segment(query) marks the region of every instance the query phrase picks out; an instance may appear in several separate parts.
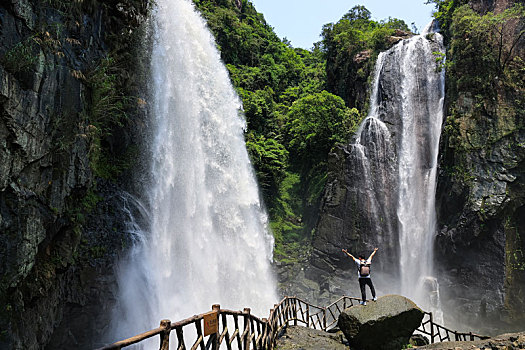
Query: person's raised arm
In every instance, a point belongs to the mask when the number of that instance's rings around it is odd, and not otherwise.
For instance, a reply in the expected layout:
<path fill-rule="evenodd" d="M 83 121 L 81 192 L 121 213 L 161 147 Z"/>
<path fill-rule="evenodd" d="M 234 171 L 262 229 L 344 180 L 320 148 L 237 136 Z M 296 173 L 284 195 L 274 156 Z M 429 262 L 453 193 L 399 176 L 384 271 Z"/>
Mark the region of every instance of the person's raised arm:
<path fill-rule="evenodd" d="M 373 257 L 376 253 L 378 249 L 377 247 L 376 247 L 369 257 L 368 260 L 371 261 Z"/>
<path fill-rule="evenodd" d="M 342 249 L 342 251 L 355 261 L 357 260 L 354 256 L 349 253 L 348 253 L 346 249 Z"/>

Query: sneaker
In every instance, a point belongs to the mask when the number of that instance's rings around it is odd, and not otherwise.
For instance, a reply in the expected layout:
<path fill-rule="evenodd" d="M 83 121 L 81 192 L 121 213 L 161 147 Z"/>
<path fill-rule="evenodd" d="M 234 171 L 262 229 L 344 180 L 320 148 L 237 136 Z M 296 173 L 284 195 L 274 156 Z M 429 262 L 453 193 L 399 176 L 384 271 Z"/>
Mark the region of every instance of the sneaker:
<path fill-rule="evenodd" d="M 360 301 L 360 304 L 364 306 L 366 306 L 366 301 Z"/>
<path fill-rule="evenodd" d="M 373 297 L 373 301 L 377 301 L 377 297 Z"/>

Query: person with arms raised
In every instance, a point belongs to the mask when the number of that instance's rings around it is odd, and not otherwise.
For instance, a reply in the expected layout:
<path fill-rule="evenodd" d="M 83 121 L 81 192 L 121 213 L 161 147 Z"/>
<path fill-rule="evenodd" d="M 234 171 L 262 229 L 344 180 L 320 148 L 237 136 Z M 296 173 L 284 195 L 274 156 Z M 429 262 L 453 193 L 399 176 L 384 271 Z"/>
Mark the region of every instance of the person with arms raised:
<path fill-rule="evenodd" d="M 373 301 L 377 301 L 375 289 L 372 282 L 370 274 L 370 269 L 371 261 L 373 257 L 379 248 L 375 248 L 371 255 L 366 260 L 363 255 L 359 255 L 357 259 L 345 249 L 341 249 L 344 253 L 354 260 L 358 267 L 358 272 L 359 282 L 362 298 L 361 305 L 366 305 L 366 290 L 365 288 L 367 284 L 372 292 Z"/>

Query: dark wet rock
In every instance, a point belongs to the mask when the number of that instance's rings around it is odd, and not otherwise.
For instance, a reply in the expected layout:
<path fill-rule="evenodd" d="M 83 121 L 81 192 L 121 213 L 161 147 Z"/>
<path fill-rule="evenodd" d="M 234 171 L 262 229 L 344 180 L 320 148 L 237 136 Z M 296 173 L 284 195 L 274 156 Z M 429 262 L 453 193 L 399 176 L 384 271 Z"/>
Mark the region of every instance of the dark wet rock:
<path fill-rule="evenodd" d="M 417 347 L 420 346 L 422 346 L 430 344 L 428 337 L 421 334 L 414 334 L 410 337 L 409 344 L 410 344 Z"/>
<path fill-rule="evenodd" d="M 404 297 L 396 295 L 389 295 L 378 298 L 377 302 L 369 302 L 366 306 L 358 305 L 346 309 L 339 315 L 338 326 L 342 331 L 349 342 L 351 348 L 368 350 L 377 349 L 385 349 L 398 350 L 409 344 L 410 337 L 419 326 L 424 316 L 424 312 L 418 308 L 416 304 Z"/>
<path fill-rule="evenodd" d="M 446 323 L 458 328 L 475 329 L 484 334 L 496 334 L 506 331 L 520 331 L 520 325 L 525 324 L 525 233 L 525 130 L 523 126 L 523 92 L 508 86 L 497 78 L 491 86 L 492 92 L 481 95 L 467 90 L 475 90 L 477 86 L 466 86 L 459 91 L 455 85 L 458 79 L 477 79 L 470 70 L 470 66 L 457 58 L 457 65 L 465 68 L 455 73 L 458 77 L 451 77 L 447 91 L 448 114 L 440 148 L 440 167 L 436 200 L 439 227 L 435 245 L 435 255 Z M 488 11 L 500 12 L 514 3 L 506 1 L 469 1 L 470 6 L 479 13 L 484 14 Z M 516 58 L 525 54 L 525 44 L 521 40 L 516 47 Z M 503 40 L 515 40 L 510 37 Z"/>
<path fill-rule="evenodd" d="M 91 100 L 91 88 L 86 78 L 111 48 L 113 56 L 121 52 L 125 34 L 110 42 L 105 42 L 112 30 L 120 31 L 125 26 L 127 34 L 144 19 L 143 7 L 147 3 L 130 0 L 111 5 L 91 2 L 12 0 L 0 3 L 0 276 L 0 349 L 43 349 L 52 337 L 70 340 L 54 348 L 92 348 L 88 340 L 91 331 L 100 331 L 108 321 L 96 315 L 107 311 L 113 301 L 111 297 L 112 264 L 130 238 L 124 226 L 126 213 L 120 212 L 119 194 L 123 192 L 124 184 L 111 184 L 101 179 L 96 179 L 91 166 L 96 128 L 88 123 Z M 131 131 L 115 130 L 112 148 L 128 147 Z M 133 73 L 125 83 L 132 85 Z M 57 328 L 64 333 L 63 337 L 56 334 Z"/>

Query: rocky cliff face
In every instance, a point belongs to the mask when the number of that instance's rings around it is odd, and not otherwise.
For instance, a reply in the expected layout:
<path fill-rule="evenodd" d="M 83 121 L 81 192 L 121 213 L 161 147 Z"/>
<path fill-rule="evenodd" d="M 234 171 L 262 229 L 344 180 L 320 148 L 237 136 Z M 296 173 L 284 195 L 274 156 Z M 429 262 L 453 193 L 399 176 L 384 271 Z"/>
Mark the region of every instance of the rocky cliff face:
<path fill-rule="evenodd" d="M 523 121 L 523 83 L 508 76 L 521 65 L 499 68 L 491 76 L 491 66 L 470 70 L 468 62 L 473 59 L 461 54 L 469 48 L 461 46 L 461 40 L 472 39 L 463 35 L 461 25 L 452 24 L 450 41 L 452 48 L 450 58 L 453 63 L 447 87 L 447 124 L 444 129 L 440 151 L 441 161 L 437 198 L 439 229 L 435 247 L 444 312 L 451 317 L 445 320 L 454 325 L 469 325 L 482 331 L 491 333 L 501 329 L 521 329 L 525 321 L 525 249 L 524 230 L 525 205 L 524 179 L 525 133 Z M 518 39 L 519 31 L 523 29 L 523 18 L 493 25 L 502 27 L 503 41 L 517 44 L 511 53 L 502 48 L 503 55 L 523 57 L 524 41 Z M 513 5 L 508 1 L 496 1 L 490 2 L 474 1 L 469 5 L 481 15 L 491 11 L 498 13 Z M 491 36 L 487 32 L 483 43 L 494 50 L 498 50 L 490 41 Z M 474 55 L 474 61 L 481 62 L 479 57 Z M 480 91 L 481 86 L 486 87 L 484 91 Z M 469 83 L 471 79 L 479 83 Z"/>
<path fill-rule="evenodd" d="M 101 331 L 96 322 L 104 318 L 109 303 L 105 302 L 111 289 L 111 264 L 128 240 L 122 221 L 120 194 L 123 186 L 97 177 L 96 169 L 104 165 L 100 158 L 129 149 L 132 132 L 131 122 L 120 128 L 114 124 L 94 120 L 98 79 L 95 73 L 110 50 L 116 55 L 130 50 L 131 35 L 144 19 L 147 5 L 137 1 L 101 4 L 95 1 L 45 1 L 13 0 L 0 4 L 0 266 L 2 278 L 0 282 L 0 347 L 14 349 L 39 349 L 52 341 L 56 344 L 90 348 L 91 337 Z M 133 90 L 133 72 L 125 68 L 114 75 L 129 91 Z M 99 132 L 102 127 L 111 128 L 112 133 Z"/>

